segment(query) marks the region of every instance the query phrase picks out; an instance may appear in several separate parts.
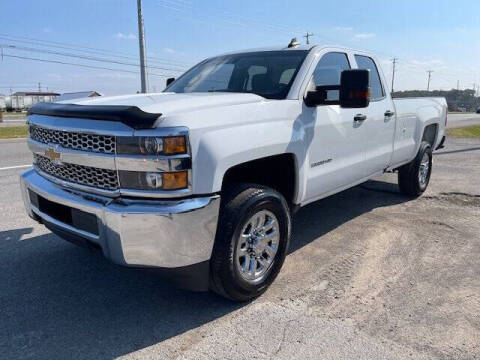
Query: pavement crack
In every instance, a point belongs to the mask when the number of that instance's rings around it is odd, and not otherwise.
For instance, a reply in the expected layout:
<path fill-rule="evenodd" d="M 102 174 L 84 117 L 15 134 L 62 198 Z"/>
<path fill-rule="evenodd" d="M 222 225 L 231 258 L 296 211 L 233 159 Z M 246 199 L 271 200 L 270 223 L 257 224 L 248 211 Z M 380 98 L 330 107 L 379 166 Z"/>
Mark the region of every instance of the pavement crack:
<path fill-rule="evenodd" d="M 295 322 L 297 320 L 288 320 L 283 329 L 282 336 L 277 348 L 272 355 L 271 359 L 274 359 L 276 355 L 280 352 L 282 348 L 286 338 L 286 333 L 291 323 Z"/>

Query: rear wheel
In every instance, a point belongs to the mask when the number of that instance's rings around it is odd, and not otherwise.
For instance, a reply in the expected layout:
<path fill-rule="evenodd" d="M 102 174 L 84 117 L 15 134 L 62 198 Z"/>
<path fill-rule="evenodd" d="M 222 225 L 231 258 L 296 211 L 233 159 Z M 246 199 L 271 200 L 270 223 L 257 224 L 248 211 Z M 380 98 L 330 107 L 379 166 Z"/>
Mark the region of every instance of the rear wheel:
<path fill-rule="evenodd" d="M 432 150 L 431 145 L 427 142 L 422 142 L 416 157 L 413 161 L 401 167 L 398 173 L 398 181 L 401 192 L 410 196 L 419 196 L 425 191 L 429 183 L 432 169 Z"/>
<path fill-rule="evenodd" d="M 226 191 L 222 203 L 214 248 L 211 261 L 211 286 L 212 290 L 225 297 L 238 301 L 246 301 L 261 295 L 275 279 L 283 264 L 289 244 L 291 222 L 288 206 L 282 195 L 272 189 L 258 185 L 250 184 L 240 184 L 232 187 Z"/>

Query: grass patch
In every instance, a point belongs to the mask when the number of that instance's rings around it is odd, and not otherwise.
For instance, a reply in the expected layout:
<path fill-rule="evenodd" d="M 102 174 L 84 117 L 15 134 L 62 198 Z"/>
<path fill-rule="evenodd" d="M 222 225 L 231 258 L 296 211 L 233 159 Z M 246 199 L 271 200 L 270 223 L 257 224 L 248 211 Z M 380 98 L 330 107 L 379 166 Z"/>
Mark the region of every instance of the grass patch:
<path fill-rule="evenodd" d="M 0 139 L 19 138 L 26 138 L 28 135 L 28 129 L 26 125 L 21 125 L 23 126 L 4 126 L 0 127 Z"/>
<path fill-rule="evenodd" d="M 459 128 L 455 128 L 447 129 L 447 135 L 449 136 L 461 138 L 480 138 L 480 125 L 473 125 L 475 126 L 471 126 Z"/>

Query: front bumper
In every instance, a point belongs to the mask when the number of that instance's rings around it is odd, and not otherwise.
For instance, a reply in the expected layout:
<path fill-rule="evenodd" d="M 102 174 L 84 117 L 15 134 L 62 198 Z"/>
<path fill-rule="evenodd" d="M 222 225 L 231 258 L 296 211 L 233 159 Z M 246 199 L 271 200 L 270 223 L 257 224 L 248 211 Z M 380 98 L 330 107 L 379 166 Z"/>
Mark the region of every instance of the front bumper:
<path fill-rule="evenodd" d="M 64 238 L 80 239 L 100 247 L 106 257 L 116 264 L 131 266 L 171 268 L 185 267 L 207 261 L 211 256 L 216 231 L 220 200 L 218 195 L 178 200 L 163 201 L 139 199 L 133 200 L 117 198 L 113 199 L 66 189 L 54 184 L 40 175 L 33 169 L 29 169 L 21 175 L 22 194 L 26 209 L 30 217 L 45 224 L 54 232 Z M 61 213 L 65 210 L 73 209 L 72 214 L 77 213 L 88 214 L 79 220 L 67 223 Z M 75 225 L 80 223 L 86 219 L 96 219 L 95 230 L 90 225 L 82 228 Z M 37 201 L 31 201 L 32 192 L 41 198 L 46 207 L 44 212 Z M 60 211 L 46 211 L 60 203 Z"/>

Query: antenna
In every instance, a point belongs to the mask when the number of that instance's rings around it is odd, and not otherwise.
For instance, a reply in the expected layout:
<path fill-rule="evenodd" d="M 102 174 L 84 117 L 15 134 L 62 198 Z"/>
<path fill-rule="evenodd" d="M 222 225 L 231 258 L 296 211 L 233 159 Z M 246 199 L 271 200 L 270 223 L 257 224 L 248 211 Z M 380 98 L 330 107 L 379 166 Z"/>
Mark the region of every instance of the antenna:
<path fill-rule="evenodd" d="M 299 46 L 300 44 L 297 40 L 296 38 L 292 38 L 289 44 L 288 43 L 288 48 L 291 48 Z"/>

